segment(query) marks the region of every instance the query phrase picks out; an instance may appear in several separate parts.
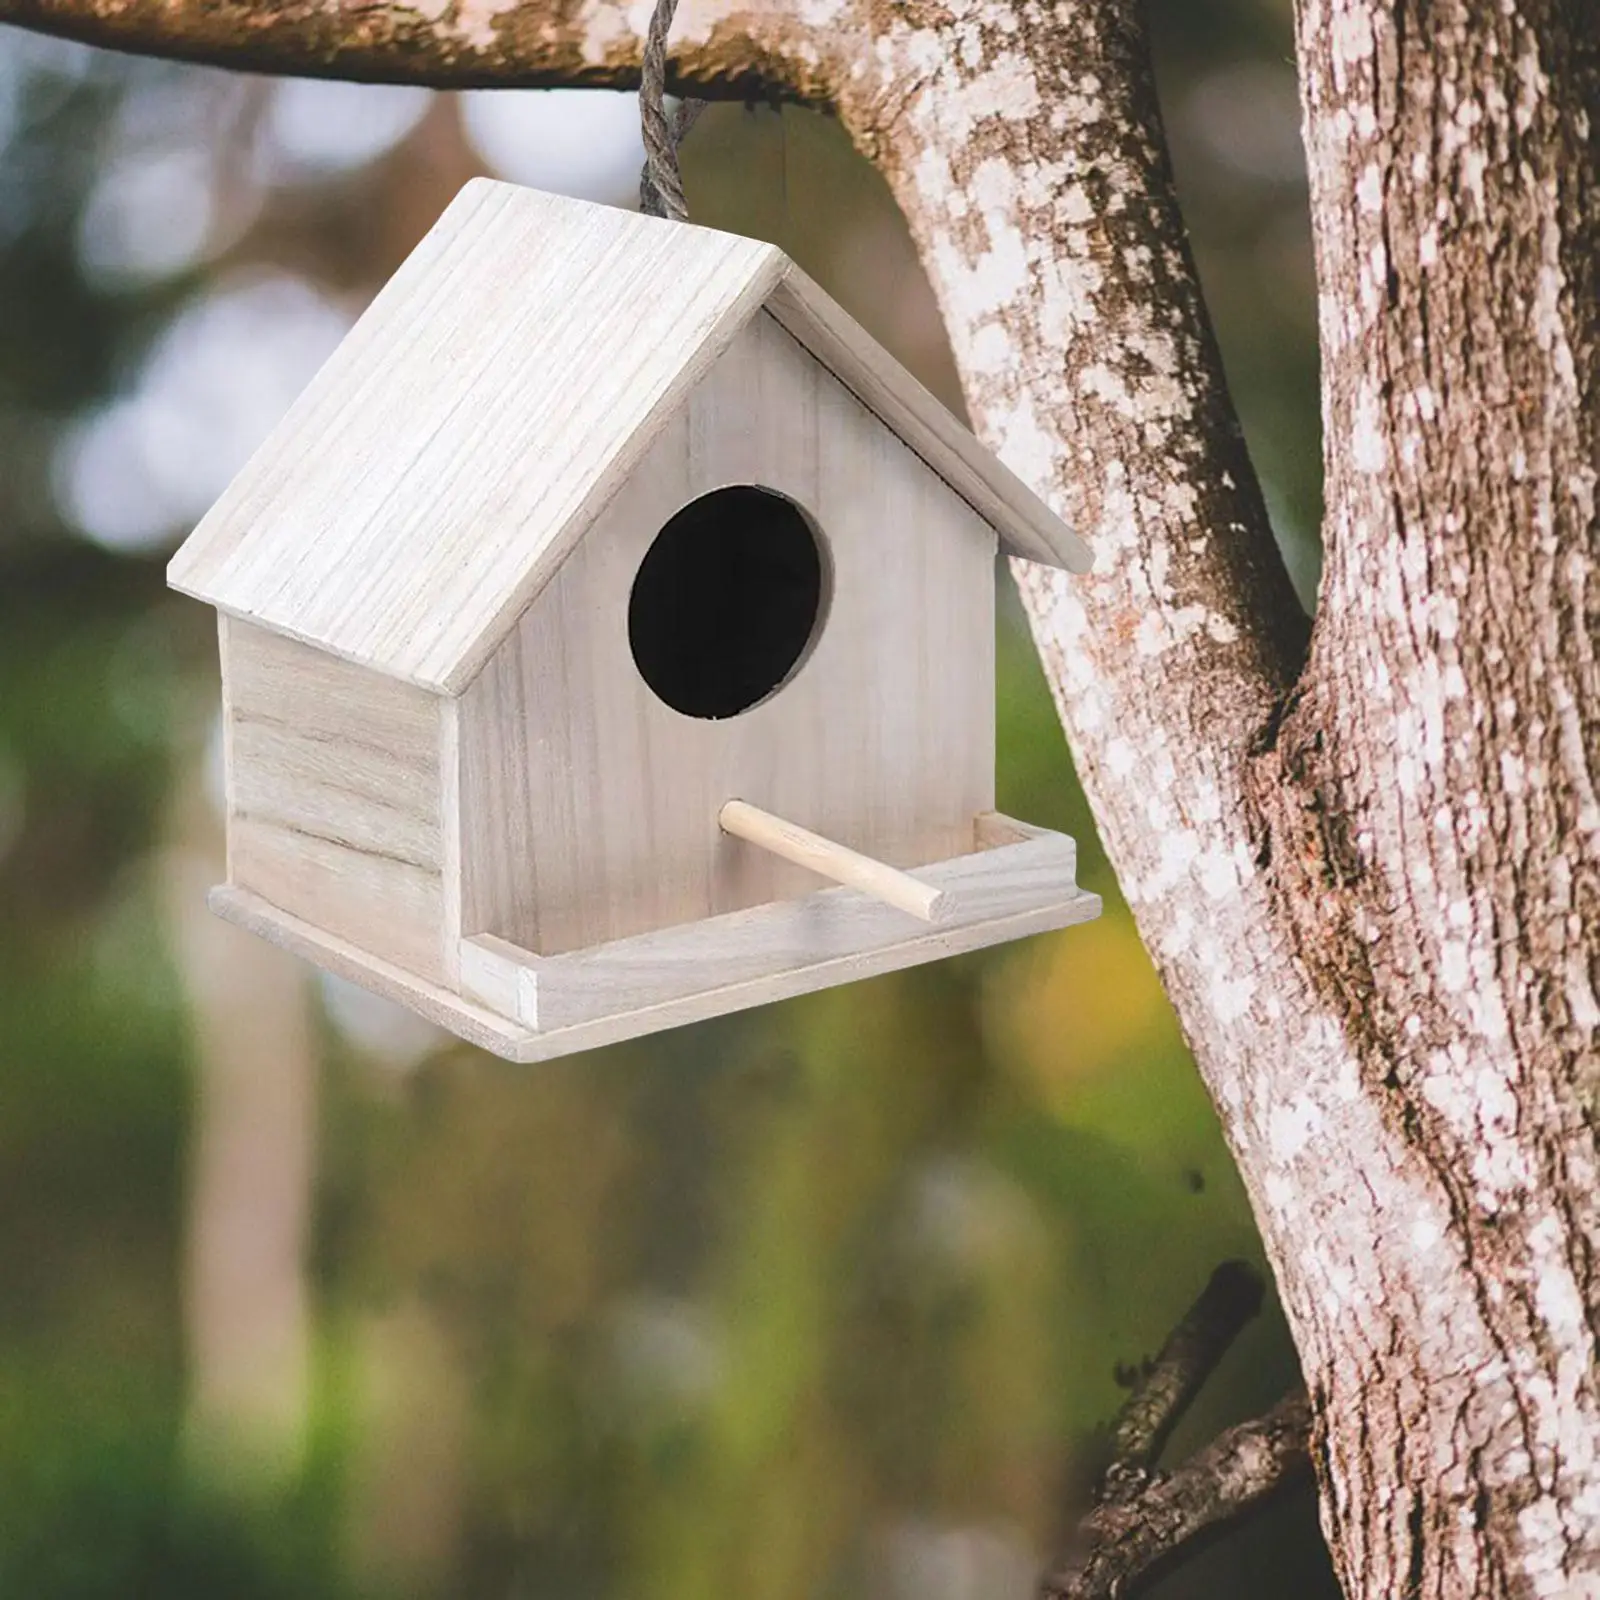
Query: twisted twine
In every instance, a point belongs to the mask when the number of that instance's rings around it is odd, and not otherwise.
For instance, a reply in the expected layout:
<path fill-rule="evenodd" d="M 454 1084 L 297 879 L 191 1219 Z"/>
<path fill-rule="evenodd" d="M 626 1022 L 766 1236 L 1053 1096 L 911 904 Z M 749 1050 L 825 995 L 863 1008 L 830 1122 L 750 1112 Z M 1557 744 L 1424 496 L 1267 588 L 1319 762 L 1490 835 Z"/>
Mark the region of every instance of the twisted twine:
<path fill-rule="evenodd" d="M 643 56 L 640 95 L 641 125 L 646 158 L 640 181 L 640 207 L 645 214 L 686 222 L 688 213 L 677 152 L 680 143 L 705 107 L 703 102 L 683 99 L 672 117 L 665 109 L 666 41 L 678 0 L 656 0 L 646 37 Z"/>

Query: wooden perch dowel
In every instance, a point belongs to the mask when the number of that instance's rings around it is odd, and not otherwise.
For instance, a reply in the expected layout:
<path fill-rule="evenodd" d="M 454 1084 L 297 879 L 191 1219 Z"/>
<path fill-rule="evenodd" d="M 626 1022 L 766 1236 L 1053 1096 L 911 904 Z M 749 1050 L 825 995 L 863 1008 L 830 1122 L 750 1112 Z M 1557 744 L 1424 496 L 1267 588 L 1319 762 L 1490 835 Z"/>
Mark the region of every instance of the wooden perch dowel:
<path fill-rule="evenodd" d="M 869 894 L 930 924 L 941 920 L 945 908 L 943 892 L 898 869 L 864 855 L 741 800 L 733 799 L 724 804 L 718 816 L 721 830 L 832 880 Z"/>

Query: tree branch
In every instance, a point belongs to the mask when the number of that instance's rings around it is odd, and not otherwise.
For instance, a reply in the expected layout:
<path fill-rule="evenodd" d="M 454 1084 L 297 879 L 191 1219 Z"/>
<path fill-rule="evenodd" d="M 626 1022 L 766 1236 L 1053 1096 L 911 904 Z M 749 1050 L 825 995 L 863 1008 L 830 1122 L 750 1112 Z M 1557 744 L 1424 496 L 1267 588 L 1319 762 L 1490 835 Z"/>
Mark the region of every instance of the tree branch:
<path fill-rule="evenodd" d="M 1174 1328 L 1111 1426 L 1109 1462 L 1102 1476 L 1096 1504 L 1078 1526 L 1069 1555 L 1041 1582 L 1041 1600 L 1118 1600 L 1197 1541 L 1238 1520 L 1309 1469 L 1310 1409 L 1305 1391 L 1299 1388 L 1262 1417 L 1227 1430 L 1169 1475 L 1150 1472 L 1173 1428 L 1238 1334 L 1260 1309 L 1265 1285 L 1247 1263 L 1230 1260 L 1217 1268 L 1203 1291 Z"/>
<path fill-rule="evenodd" d="M 1310 1470 L 1311 1413 L 1307 1394 L 1297 1389 L 1264 1416 L 1225 1431 L 1169 1476 L 1160 1477 L 1134 1497 L 1108 1499 L 1091 1511 L 1078 1530 L 1082 1556 L 1070 1558 L 1045 1578 L 1040 1591 L 1044 1600 L 1125 1600 L 1137 1583 L 1151 1579 L 1180 1552 L 1238 1522 L 1283 1489 L 1306 1478 Z"/>
<path fill-rule="evenodd" d="M 1111 1426 L 1111 1473 L 1143 1470 L 1155 1462 L 1175 1426 L 1242 1328 L 1258 1314 L 1265 1288 L 1258 1274 L 1243 1261 L 1227 1261 L 1217 1268 L 1202 1293 L 1173 1330 Z"/>
<path fill-rule="evenodd" d="M 0 0 L 0 22 L 121 51 L 256 72 L 418 85 L 444 89 L 576 86 L 633 89 L 639 82 L 642 42 L 621 6 L 592 0 L 460 0 L 454 6 L 425 0 L 377 5 L 370 0 Z M 803 102 L 826 100 L 826 86 L 816 67 L 832 53 L 787 7 L 759 3 L 731 18 L 712 18 L 705 7 L 686 2 L 675 23 L 668 89 L 691 88 L 703 98 L 737 98 L 775 93 Z"/>

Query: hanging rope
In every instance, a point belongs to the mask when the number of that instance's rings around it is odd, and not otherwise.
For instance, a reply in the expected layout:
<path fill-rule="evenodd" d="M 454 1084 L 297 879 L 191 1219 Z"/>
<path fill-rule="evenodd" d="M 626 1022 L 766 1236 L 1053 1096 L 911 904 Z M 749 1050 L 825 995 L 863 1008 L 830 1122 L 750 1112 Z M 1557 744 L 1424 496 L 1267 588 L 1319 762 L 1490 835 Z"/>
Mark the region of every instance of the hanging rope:
<path fill-rule="evenodd" d="M 704 108 L 704 102 L 683 99 L 671 117 L 665 108 L 666 41 L 678 0 L 655 0 L 644 47 L 640 93 L 641 125 L 646 158 L 640 181 L 640 206 L 645 214 L 686 222 L 687 214 L 677 148 Z"/>

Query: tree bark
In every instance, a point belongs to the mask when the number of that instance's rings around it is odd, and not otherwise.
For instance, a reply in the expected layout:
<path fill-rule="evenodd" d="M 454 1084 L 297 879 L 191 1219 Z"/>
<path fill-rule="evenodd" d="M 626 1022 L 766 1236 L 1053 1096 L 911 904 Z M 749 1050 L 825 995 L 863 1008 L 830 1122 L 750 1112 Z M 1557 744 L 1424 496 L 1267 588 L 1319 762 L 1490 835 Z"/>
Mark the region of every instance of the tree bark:
<path fill-rule="evenodd" d="M 1346 1591 L 1353 1597 L 1600 1596 L 1600 1166 L 1594 1129 L 1600 1077 L 1600 670 L 1596 464 L 1600 459 L 1600 24 L 1587 0 L 1301 0 L 1297 32 L 1319 267 L 1327 487 L 1326 574 L 1310 651 L 1228 398 L 1172 190 L 1138 0 L 972 0 L 888 8 L 864 0 L 760 0 L 743 10 L 686 0 L 674 29 L 674 84 L 711 97 L 765 85 L 835 109 L 895 190 L 939 299 L 978 432 L 1095 545 L 1097 573 L 1083 581 L 1019 563 L 1015 570 L 1059 711 L 1114 865 L 1218 1107 L 1273 1262 L 1317 1415 L 1324 1523 Z M 247 67 L 450 84 L 637 81 L 633 14 L 595 0 L 423 0 L 380 7 L 346 0 L 0 0 L 0 17 L 109 44 Z"/>
<path fill-rule="evenodd" d="M 1297 21 L 1320 288 L 1328 555 L 1311 666 L 1269 760 L 1268 843 L 1300 955 L 1357 1049 L 1359 1094 L 1376 1109 L 1418 1195 L 1409 1208 L 1382 1205 L 1383 1237 L 1318 1243 L 1366 1266 L 1367 1308 L 1321 1306 L 1299 1320 L 1308 1349 L 1321 1349 L 1332 1516 L 1344 1568 L 1393 1592 L 1600 1594 L 1600 1402 L 1595 1355 L 1600 1199 L 1593 1116 L 1600 1079 L 1600 675 L 1600 581 L 1595 496 L 1600 437 L 1600 20 L 1592 4 L 1303 0 Z"/>

